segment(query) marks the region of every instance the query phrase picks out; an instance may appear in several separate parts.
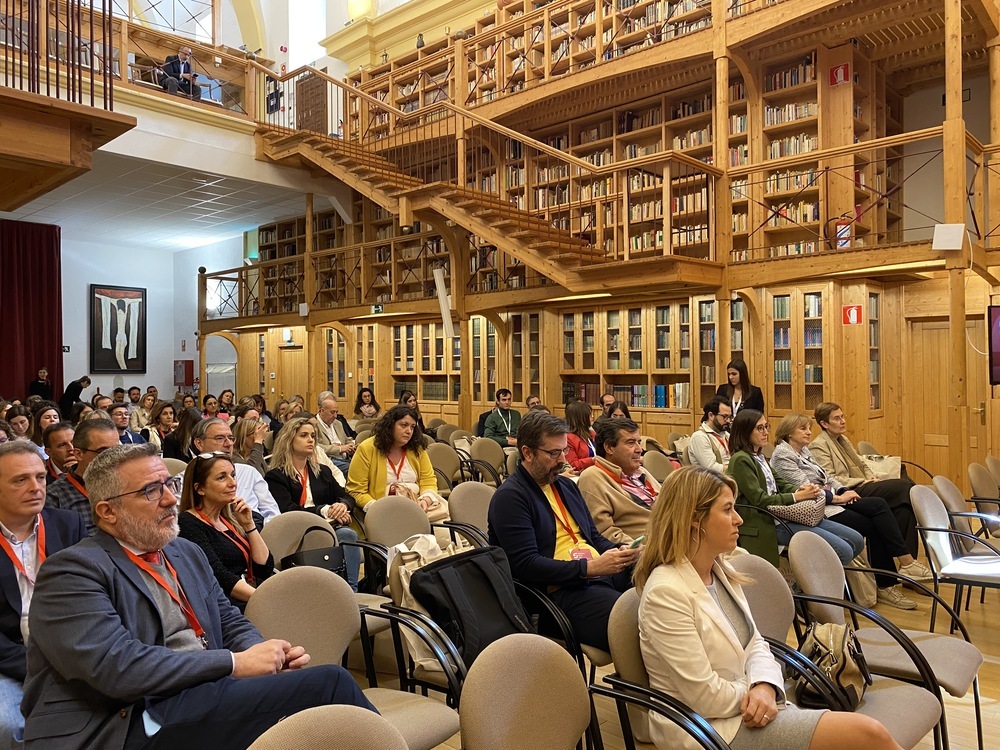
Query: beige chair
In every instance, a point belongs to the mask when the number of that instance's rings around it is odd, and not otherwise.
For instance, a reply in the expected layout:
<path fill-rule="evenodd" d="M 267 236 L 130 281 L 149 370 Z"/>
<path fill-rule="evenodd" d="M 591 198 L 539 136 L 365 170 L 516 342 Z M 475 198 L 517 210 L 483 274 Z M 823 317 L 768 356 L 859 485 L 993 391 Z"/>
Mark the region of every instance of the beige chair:
<path fill-rule="evenodd" d="M 876 719 L 883 724 L 898 744 L 906 750 L 914 747 L 930 732 L 934 730 L 943 714 L 940 699 L 926 689 L 884 676 L 875 676 L 856 711 Z M 788 661 L 782 652 L 789 648 L 781 645 L 791 626 L 794 609 L 791 592 L 780 572 L 765 560 L 749 555 L 739 555 L 730 559 L 737 571 L 753 576 L 753 582 L 743 587 L 753 616 L 763 637 L 775 639 L 770 644 L 777 660 Z M 862 611 L 860 606 L 848 603 Z"/>
<path fill-rule="evenodd" d="M 985 458 L 985 464 L 995 483 L 1000 487 L 1000 459 L 988 454 Z"/>
<path fill-rule="evenodd" d="M 977 518 L 977 513 L 971 509 L 962 491 L 948 478 L 937 474 L 933 479 L 933 485 L 936 492 L 944 504 L 949 516 L 951 528 L 970 537 L 977 535 L 971 522 Z M 995 556 L 996 554 L 990 543 L 980 544 L 969 538 L 960 538 L 955 539 L 964 549 L 964 554 L 986 556 Z M 980 526 L 983 526 L 986 519 L 979 514 Z"/>
<path fill-rule="evenodd" d="M 263 582 L 247 604 L 246 616 L 266 638 L 279 638 L 304 647 L 311 657 L 311 665 L 339 664 L 348 646 L 361 632 L 361 616 L 349 586 L 335 573 L 316 567 L 298 567 L 280 573 Z M 382 716 L 394 726 L 404 738 L 409 750 L 430 750 L 454 735 L 460 729 L 457 713 L 441 702 L 425 696 L 383 688 L 368 688 L 365 694 Z M 381 610 L 372 610 L 377 616 L 397 622 L 402 628 L 415 629 L 410 621 Z M 451 676 L 459 691 L 456 667 L 445 663 L 445 673 Z M 371 615 L 366 609 L 366 619 Z"/>
<path fill-rule="evenodd" d="M 461 464 L 461 460 L 457 452 L 448 444 L 437 442 L 427 446 L 428 456 L 437 476 L 439 494 L 448 497 L 454 486 L 464 480 Z"/>
<path fill-rule="evenodd" d="M 329 705 L 303 710 L 283 719 L 263 734 L 250 746 L 249 750 L 349 750 L 409 750 L 405 738 L 389 721 L 373 712 L 356 706 L 338 705 Z"/>
<path fill-rule="evenodd" d="M 483 481 L 497 487 L 506 473 L 507 454 L 499 444 L 489 439 L 480 439 L 472 442 L 470 449 L 470 454 L 476 469 L 483 474 Z M 487 469 L 483 471 L 485 467 L 489 467 L 492 472 Z"/>
<path fill-rule="evenodd" d="M 674 469 L 674 465 L 666 455 L 657 451 L 651 451 L 644 454 L 642 458 L 644 467 L 661 485 Z"/>
<path fill-rule="evenodd" d="M 676 448 L 675 441 L 681 437 L 685 437 L 684 433 L 674 431 L 670 433 L 667 438 L 667 447 L 669 451 L 676 452 Z"/>
<path fill-rule="evenodd" d="M 460 714 L 462 745 L 467 750 L 574 750 L 590 723 L 590 701 L 585 681 L 572 657 L 561 647 L 547 638 L 532 634 L 514 634 L 502 638 L 488 646 L 478 657 L 470 669 L 463 688 Z M 533 720 L 542 705 L 546 708 L 544 720 Z"/>
<path fill-rule="evenodd" d="M 467 481 L 455 487 L 449 500 L 449 509 L 452 522 L 469 524 L 486 534 L 488 530 L 488 510 L 495 488 L 479 482 Z"/>
<path fill-rule="evenodd" d="M 961 698 L 973 690 L 980 744 L 982 749 L 982 731 L 978 671 L 983 662 L 983 655 L 971 641 L 959 620 L 954 616 L 966 638 L 914 630 L 899 630 L 877 623 L 877 627 L 855 625 L 856 633 L 869 668 L 873 673 L 888 676 L 918 685 L 923 683 L 924 676 L 907 652 L 911 645 L 919 651 L 931 671 L 933 691 L 940 697 L 939 686 L 956 698 Z M 827 542 L 815 534 L 796 534 L 789 545 L 789 561 L 797 582 L 805 594 L 841 600 L 845 590 L 845 577 L 835 552 Z M 844 610 L 836 606 L 809 604 L 809 611 L 814 619 L 825 623 L 846 624 Z M 947 609 L 943 599 L 937 603 Z M 941 727 L 946 734 L 946 727 L 943 721 Z M 905 637 L 909 644 L 902 642 Z"/>
<path fill-rule="evenodd" d="M 361 418 L 363 419 L 358 419 L 356 423 L 353 428 L 357 432 L 367 429 L 371 429 L 377 421 L 377 419 L 365 418 Z"/>
<path fill-rule="evenodd" d="M 681 455 L 681 462 L 683 466 L 691 466 L 691 463 L 689 446 L 685 446 Z"/>
<path fill-rule="evenodd" d="M 181 475 L 186 471 L 187 465 L 185 462 L 179 459 L 171 458 L 163 458 L 162 460 L 167 470 L 171 476 Z"/>
<path fill-rule="evenodd" d="M 863 456 L 868 455 L 882 455 L 881 452 L 876 449 L 874 445 L 864 440 L 859 440 L 856 447 L 858 454 Z"/>
<path fill-rule="evenodd" d="M 996 516 L 1000 511 L 1000 488 L 987 468 L 981 464 L 973 462 L 968 465 L 968 473 L 973 495 L 972 501 L 980 513 Z M 1000 524 L 995 521 L 986 521 L 985 525 L 992 537 L 1000 537 Z"/>
<path fill-rule="evenodd" d="M 448 441 L 453 448 L 456 447 L 456 441 L 463 439 L 468 440 L 470 443 L 475 442 L 475 436 L 467 430 L 460 429 L 456 429 L 449 434 Z"/>
<path fill-rule="evenodd" d="M 450 435 L 460 428 L 456 425 L 446 423 L 437 429 L 437 441 L 443 443 L 448 443 L 450 446 Z"/>
<path fill-rule="evenodd" d="M 512 452 L 506 454 L 506 475 L 509 476 L 515 472 L 520 461 L 520 457 L 519 453 Z"/>
<path fill-rule="evenodd" d="M 425 427 L 429 429 L 435 429 L 447 423 L 445 420 L 440 418 L 433 418 L 426 423 Z"/>
<path fill-rule="evenodd" d="M 376 501 L 365 515 L 365 527 L 367 539 L 371 542 L 391 547 L 416 534 L 432 534 L 432 526 L 425 513 L 418 504 L 407 498 L 398 496 L 387 496 Z"/>
<path fill-rule="evenodd" d="M 371 429 L 366 427 L 358 431 L 355 439 L 355 443 L 359 444 L 371 436 Z"/>

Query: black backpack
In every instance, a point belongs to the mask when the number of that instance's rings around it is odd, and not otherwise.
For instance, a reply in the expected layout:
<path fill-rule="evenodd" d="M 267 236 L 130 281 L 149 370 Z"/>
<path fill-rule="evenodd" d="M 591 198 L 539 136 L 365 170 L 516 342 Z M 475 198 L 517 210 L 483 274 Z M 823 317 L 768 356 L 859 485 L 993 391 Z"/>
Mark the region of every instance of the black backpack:
<path fill-rule="evenodd" d="M 485 547 L 470 550 L 429 563 L 413 573 L 410 579 L 410 591 L 431 617 L 444 631 L 456 646 L 466 666 L 470 666 L 481 651 L 494 641 L 508 634 L 534 632 L 528 615 L 517 596 L 506 555 L 500 547 Z"/>

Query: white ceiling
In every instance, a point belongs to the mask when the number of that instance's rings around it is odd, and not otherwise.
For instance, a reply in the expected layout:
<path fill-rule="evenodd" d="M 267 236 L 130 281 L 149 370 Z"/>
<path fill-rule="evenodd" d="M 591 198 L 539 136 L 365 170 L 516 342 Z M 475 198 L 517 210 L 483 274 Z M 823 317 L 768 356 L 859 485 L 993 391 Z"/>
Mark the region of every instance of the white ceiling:
<path fill-rule="evenodd" d="M 93 170 L 12 213 L 0 212 L 0 218 L 60 225 L 65 239 L 113 245 L 131 244 L 176 251 L 205 245 L 231 238 L 272 220 L 305 214 L 305 194 L 290 189 L 99 151 L 94 153 Z"/>

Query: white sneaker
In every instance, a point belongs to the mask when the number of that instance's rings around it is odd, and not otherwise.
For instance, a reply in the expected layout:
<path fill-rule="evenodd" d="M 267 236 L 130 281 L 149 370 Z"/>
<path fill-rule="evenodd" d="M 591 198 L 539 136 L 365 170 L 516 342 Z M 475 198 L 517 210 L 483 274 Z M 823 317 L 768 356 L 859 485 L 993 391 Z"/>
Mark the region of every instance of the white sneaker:
<path fill-rule="evenodd" d="M 898 572 L 903 575 L 918 581 L 928 581 L 933 580 L 933 576 L 931 570 L 916 560 L 909 565 L 899 567 Z"/>
<path fill-rule="evenodd" d="M 916 603 L 901 593 L 899 586 L 891 586 L 893 587 L 879 588 L 877 592 L 877 602 L 886 605 L 905 610 L 913 610 L 917 608 Z"/>

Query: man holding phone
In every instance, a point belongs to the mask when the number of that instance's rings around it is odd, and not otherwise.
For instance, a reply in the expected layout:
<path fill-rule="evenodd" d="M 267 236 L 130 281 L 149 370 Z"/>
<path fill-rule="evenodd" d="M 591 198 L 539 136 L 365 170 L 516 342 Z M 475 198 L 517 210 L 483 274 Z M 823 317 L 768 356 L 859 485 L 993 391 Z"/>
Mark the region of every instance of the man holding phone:
<path fill-rule="evenodd" d="M 640 429 L 634 421 L 628 419 L 600 420 L 597 425 L 594 443 L 597 454 L 594 465 L 587 468 L 580 475 L 578 485 L 599 532 L 607 539 L 617 544 L 631 545 L 645 533 L 652 507 L 660 489 L 659 483 L 647 473 L 642 471 L 642 453 Z"/>
<path fill-rule="evenodd" d="M 161 87 L 171 94 L 176 95 L 181 92 L 197 102 L 201 99 L 201 90 L 196 80 L 198 74 L 193 70 L 192 63 L 193 57 L 191 47 L 183 46 L 178 49 L 178 54 L 167 57 L 164 64 L 161 68 L 163 75 L 161 79 Z"/>

